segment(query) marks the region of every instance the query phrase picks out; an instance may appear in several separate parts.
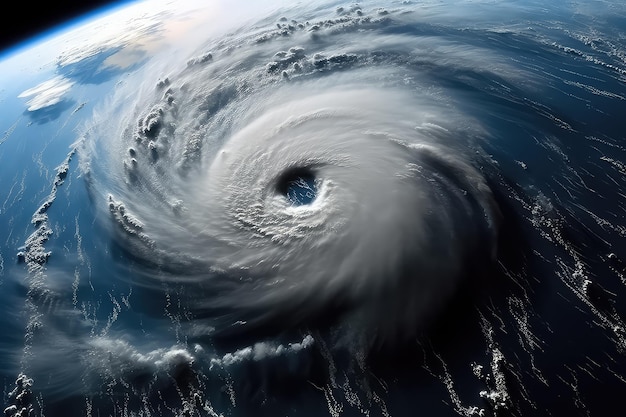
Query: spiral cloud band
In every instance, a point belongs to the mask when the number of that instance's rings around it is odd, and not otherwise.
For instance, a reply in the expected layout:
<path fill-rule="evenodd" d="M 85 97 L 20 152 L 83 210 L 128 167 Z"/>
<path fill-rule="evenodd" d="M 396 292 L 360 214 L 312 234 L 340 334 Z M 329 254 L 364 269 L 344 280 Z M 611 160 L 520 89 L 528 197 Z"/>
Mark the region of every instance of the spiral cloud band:
<path fill-rule="evenodd" d="M 440 109 L 412 87 L 402 89 L 392 77 L 383 89 L 371 84 L 380 70 L 365 58 L 359 43 L 333 74 L 312 68 L 307 72 L 300 66 L 300 75 L 275 80 L 265 57 L 231 55 L 219 69 L 214 61 L 205 69 L 185 68 L 178 83 L 175 74 L 160 83 L 157 93 L 162 98 L 124 132 L 111 164 L 117 169 L 118 191 L 109 194 L 109 206 L 132 252 L 169 270 L 171 276 L 160 279 L 185 281 L 194 299 L 194 313 L 204 317 L 215 315 L 209 322 L 218 331 L 240 331 L 280 319 L 284 325 L 303 325 L 340 308 L 378 341 L 411 336 L 439 309 L 471 267 L 495 255 L 499 211 L 483 176 L 459 145 L 471 135 L 456 126 L 430 120 Z M 309 58 L 303 47 L 291 47 L 285 55 L 292 66 Z M 253 68 L 231 74 L 223 66 L 244 64 Z M 454 143 L 454 131 L 466 136 Z"/>

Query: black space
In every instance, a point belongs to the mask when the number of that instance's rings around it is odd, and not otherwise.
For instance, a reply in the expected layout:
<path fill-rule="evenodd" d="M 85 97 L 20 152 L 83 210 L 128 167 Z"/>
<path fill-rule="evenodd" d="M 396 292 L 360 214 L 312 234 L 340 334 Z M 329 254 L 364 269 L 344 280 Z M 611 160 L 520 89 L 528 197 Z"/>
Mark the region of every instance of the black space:
<path fill-rule="evenodd" d="M 107 0 L 85 0 L 81 1 L 69 0 L 63 0 L 59 2 L 49 1 L 35 3 L 30 1 L 19 0 L 11 3 L 11 7 L 4 10 L 4 24 L 0 26 L 0 50 L 12 47 L 55 27 L 107 6 L 111 6 L 118 2 Z"/>

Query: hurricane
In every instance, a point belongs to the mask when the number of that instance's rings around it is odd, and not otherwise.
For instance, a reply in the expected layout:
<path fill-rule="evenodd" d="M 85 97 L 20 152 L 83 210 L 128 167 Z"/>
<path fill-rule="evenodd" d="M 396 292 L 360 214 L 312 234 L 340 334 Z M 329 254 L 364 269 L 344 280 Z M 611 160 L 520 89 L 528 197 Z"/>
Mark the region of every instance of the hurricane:
<path fill-rule="evenodd" d="M 624 383 L 626 338 L 624 319 L 623 186 L 625 177 L 622 114 L 626 107 L 623 23 L 626 10 L 619 4 L 548 6 L 543 17 L 534 3 L 441 4 L 404 1 L 387 4 L 319 2 L 273 9 L 199 40 L 197 31 L 119 82 L 76 131 L 76 140 L 52 179 L 52 191 L 32 217 L 33 231 L 19 251 L 18 262 L 26 268 L 24 287 L 26 332 L 15 361 L 16 386 L 5 387 L 9 415 L 56 415 L 377 415 L 460 415 L 464 416 L 601 415 L 614 407 Z M 67 225 L 69 244 L 54 240 L 66 230 L 50 220 L 60 192 L 81 187 L 89 207 Z M 89 240 L 83 237 L 85 226 L 95 230 Z"/>
<path fill-rule="evenodd" d="M 225 112 L 239 114 L 244 126 L 221 126 L 226 132 L 205 142 L 202 135 L 212 136 L 210 127 L 198 135 L 197 113 L 172 118 L 183 128 L 173 132 L 174 140 L 145 128 L 165 122 L 179 105 L 176 99 L 156 110 L 164 122 L 142 119 L 139 134 L 131 130 L 119 148 L 117 178 L 124 183 L 121 192 L 109 196 L 109 208 L 130 248 L 149 259 L 158 256 L 156 263 L 171 274 L 165 279 L 180 280 L 199 297 L 197 309 L 226 310 L 222 315 L 231 331 L 236 321 L 241 329 L 286 315 L 293 324 L 320 314 L 327 315 L 333 305 L 363 307 L 364 320 L 382 332 L 392 331 L 399 321 L 403 332 L 416 328 L 417 322 L 448 295 L 465 269 L 476 244 L 484 240 L 486 253 L 493 252 L 498 211 L 482 175 L 436 139 L 444 128 L 426 121 L 416 127 L 413 111 L 427 109 L 398 93 L 372 91 L 355 83 L 354 90 L 317 95 L 305 84 L 294 80 L 279 97 L 253 98 L 253 102 L 278 102 L 269 112 L 245 118 L 248 111 L 226 105 Z M 293 103 L 284 97 L 294 97 L 294 88 L 308 98 Z M 388 298 L 398 301 L 398 312 L 388 306 Z M 213 79 L 212 75 L 193 74 L 192 79 Z M 190 100 L 196 100 L 198 86 L 192 90 Z M 237 96 L 224 99 L 241 105 Z M 188 109 L 184 95 L 179 106 Z M 224 144 L 221 135 L 229 137 Z"/>

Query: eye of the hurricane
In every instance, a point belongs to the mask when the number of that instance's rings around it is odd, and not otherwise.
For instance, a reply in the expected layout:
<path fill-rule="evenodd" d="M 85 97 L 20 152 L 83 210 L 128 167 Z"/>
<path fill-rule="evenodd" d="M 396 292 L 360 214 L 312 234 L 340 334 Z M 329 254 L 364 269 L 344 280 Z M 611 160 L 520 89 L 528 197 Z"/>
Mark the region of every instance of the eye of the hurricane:
<path fill-rule="evenodd" d="M 312 169 L 303 167 L 291 168 L 287 170 L 278 178 L 276 186 L 277 192 L 286 198 L 292 206 L 301 206 L 311 204 L 317 196 L 317 191 L 316 176 Z"/>

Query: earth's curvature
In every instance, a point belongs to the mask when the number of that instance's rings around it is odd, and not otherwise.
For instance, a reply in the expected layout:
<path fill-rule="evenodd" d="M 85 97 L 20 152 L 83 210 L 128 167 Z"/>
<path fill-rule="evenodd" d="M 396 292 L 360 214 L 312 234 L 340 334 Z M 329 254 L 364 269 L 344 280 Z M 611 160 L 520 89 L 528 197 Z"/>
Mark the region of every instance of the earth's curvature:
<path fill-rule="evenodd" d="M 3 82 L 0 153 L 0 297 L 2 301 L 0 359 L 5 415 L 394 416 L 516 416 L 607 415 L 619 409 L 626 384 L 624 189 L 626 174 L 623 116 L 626 112 L 626 6 L 619 2 L 573 2 L 553 5 L 540 2 L 278 2 L 270 3 L 145 1 L 102 12 L 4 55 L 0 64 Z"/>

